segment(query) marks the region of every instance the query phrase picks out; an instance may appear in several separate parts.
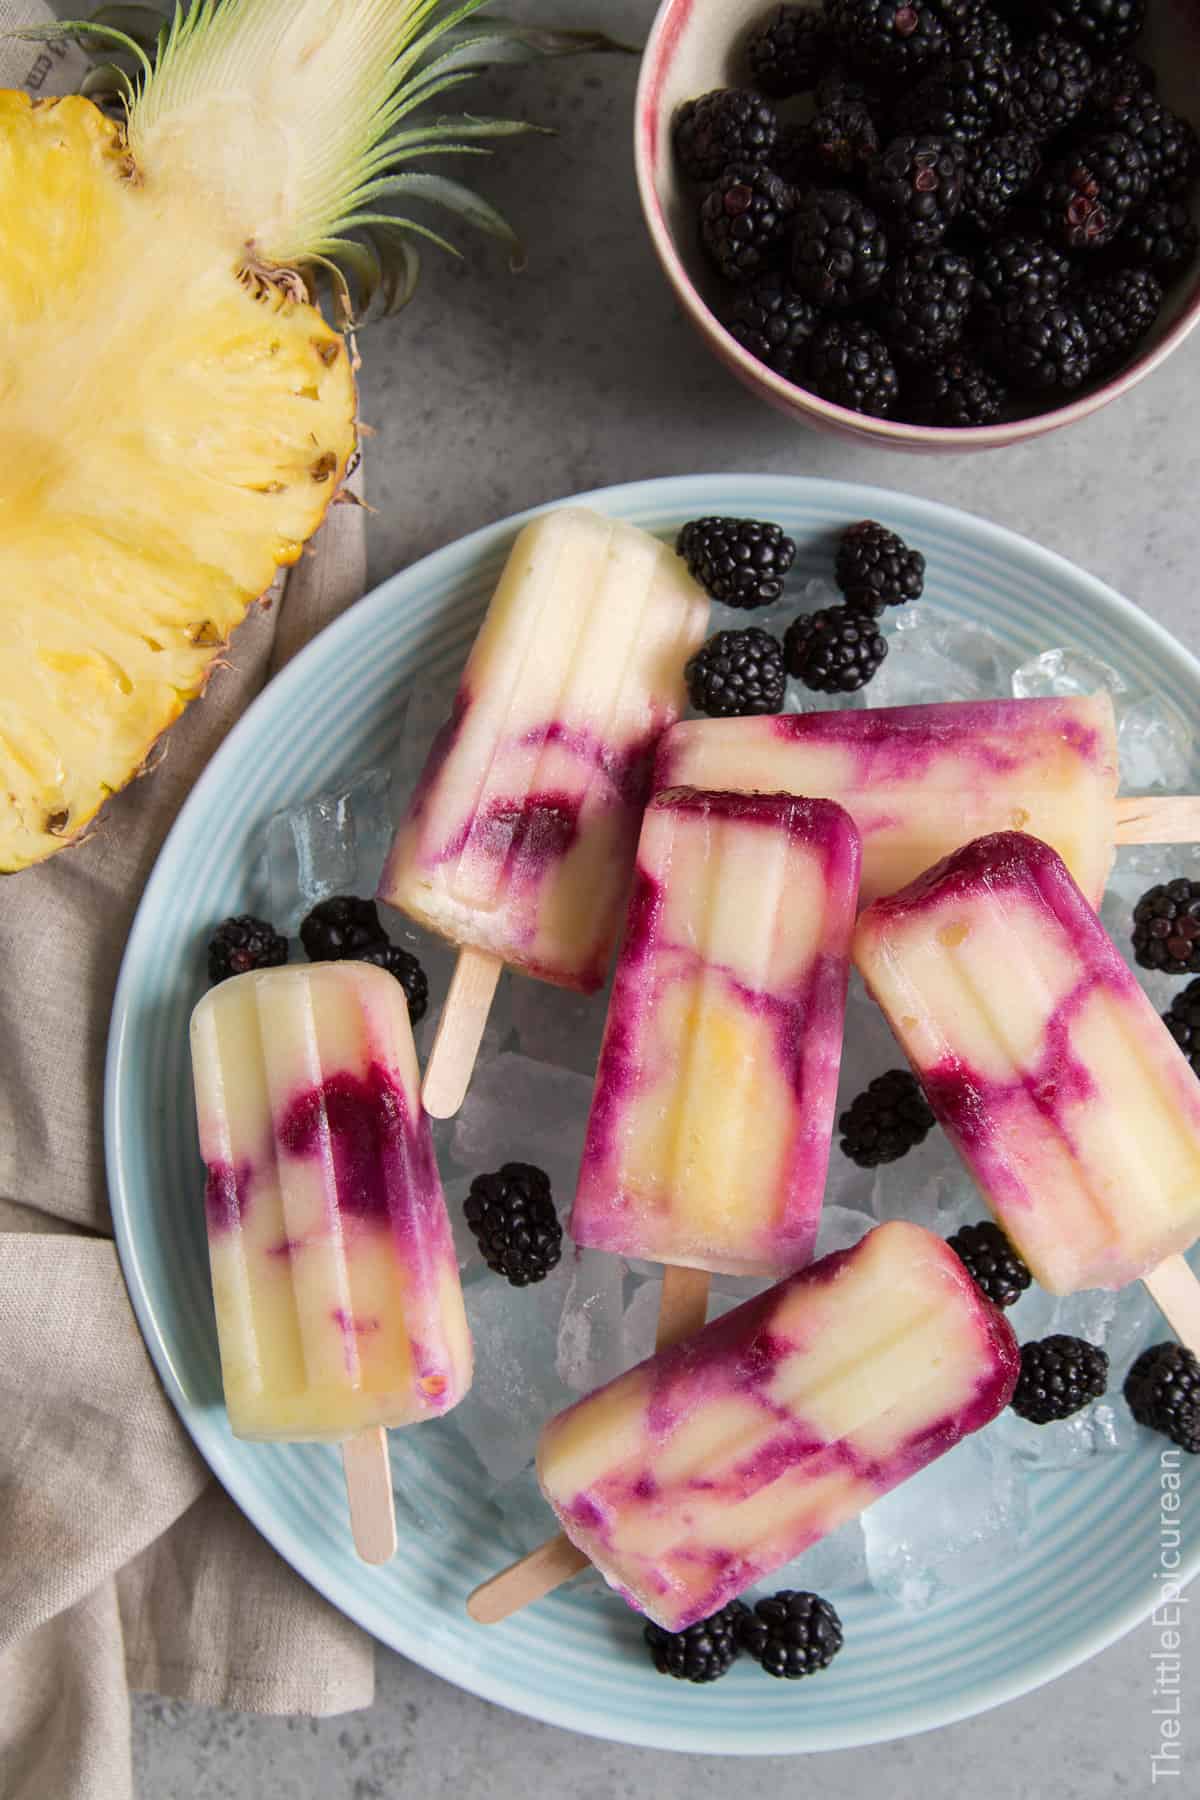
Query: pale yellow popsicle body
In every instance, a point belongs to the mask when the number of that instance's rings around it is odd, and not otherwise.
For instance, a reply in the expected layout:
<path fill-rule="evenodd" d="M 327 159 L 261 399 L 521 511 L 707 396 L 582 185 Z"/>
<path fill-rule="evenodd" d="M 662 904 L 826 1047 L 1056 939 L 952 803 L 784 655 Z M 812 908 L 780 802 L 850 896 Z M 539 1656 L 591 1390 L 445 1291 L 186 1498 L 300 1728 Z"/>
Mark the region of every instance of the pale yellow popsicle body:
<path fill-rule="evenodd" d="M 624 904 L 657 741 L 684 708 L 684 664 L 703 636 L 709 603 L 673 550 L 646 532 L 581 508 L 565 507 L 536 519 L 520 531 L 466 666 L 450 718 L 439 734 L 382 876 L 378 896 L 454 942 L 490 953 L 545 980 L 590 991 L 603 984 Z"/>
<path fill-rule="evenodd" d="M 191 1043 L 201 1152 L 207 1168 L 206 1204 L 209 1249 L 226 1404 L 234 1433 L 250 1438 L 339 1439 L 374 1425 L 399 1426 L 448 1412 L 471 1385 L 471 1348 L 456 1260 L 427 1120 L 420 1107 L 418 1071 L 404 992 L 392 975 L 364 963 L 338 962 L 243 974 L 210 990 L 192 1014 Z"/>

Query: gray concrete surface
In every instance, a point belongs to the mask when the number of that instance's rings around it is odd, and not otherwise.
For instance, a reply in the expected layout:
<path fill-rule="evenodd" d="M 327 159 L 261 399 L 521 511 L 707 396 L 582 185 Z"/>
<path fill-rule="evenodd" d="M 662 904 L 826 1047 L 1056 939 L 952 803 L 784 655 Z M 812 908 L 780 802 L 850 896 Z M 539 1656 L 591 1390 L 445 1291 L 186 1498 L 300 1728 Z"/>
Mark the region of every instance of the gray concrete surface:
<path fill-rule="evenodd" d="M 634 59 L 516 71 L 467 92 L 476 111 L 521 111 L 559 129 L 558 141 L 518 143 L 469 171 L 521 228 L 529 245 L 528 271 L 512 277 L 492 247 L 471 245 L 466 265 L 448 264 L 430 249 L 420 293 L 403 319 L 363 334 L 363 415 L 379 434 L 370 444 L 371 572 L 376 580 L 466 531 L 528 505 L 598 484 L 664 474 L 732 469 L 820 474 L 865 480 L 937 497 L 1015 527 L 1109 580 L 1200 652 L 1195 572 L 1200 548 L 1200 335 L 1132 395 L 1066 435 L 987 456 L 927 460 L 870 452 L 802 432 L 757 405 L 705 355 L 676 308 L 649 249 L 637 206 L 629 145 Z M 717 1800 L 736 1781 L 770 1794 L 810 1790 L 826 1799 L 1100 1800 L 1151 1791 L 1153 1631 L 1144 1627 L 1081 1669 L 1021 1701 L 966 1724 L 878 1749 L 738 1769 L 723 1761 L 623 1749 L 534 1724 L 467 1696 L 389 1652 L 379 1652 L 379 1696 L 368 1714 L 321 1722 L 249 1718 L 147 1698 L 136 1705 L 138 1791 L 145 1800 L 383 1800 L 403 1794 L 494 1800 L 529 1794 L 603 1800 L 652 1794 L 659 1800 Z M 544 0 L 522 11 L 642 37 L 654 10 L 648 0 L 614 0 L 606 6 Z M 1156 1785 L 1166 1797 L 1200 1793 L 1200 1714 L 1196 1714 L 1189 1774 Z M 1200 1672 L 1200 1621 L 1192 1614 L 1183 1652 Z"/>

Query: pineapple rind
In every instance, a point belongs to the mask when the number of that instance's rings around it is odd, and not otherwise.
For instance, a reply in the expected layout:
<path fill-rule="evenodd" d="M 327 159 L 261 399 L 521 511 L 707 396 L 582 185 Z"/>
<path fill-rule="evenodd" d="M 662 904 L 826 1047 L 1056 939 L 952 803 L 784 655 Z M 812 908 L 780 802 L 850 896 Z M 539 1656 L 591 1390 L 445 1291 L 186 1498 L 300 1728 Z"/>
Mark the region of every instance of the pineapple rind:
<path fill-rule="evenodd" d="M 314 308 L 276 293 L 257 299 L 238 277 L 239 250 L 199 197 L 160 192 L 127 158 L 120 128 L 81 97 L 32 104 L 24 94 L 0 92 L 0 496 L 0 871 L 19 869 L 56 851 L 83 829 L 107 796 L 139 771 L 156 739 L 203 685 L 249 605 L 267 589 L 278 567 L 296 561 L 337 489 L 354 446 L 355 383 L 346 344 Z"/>

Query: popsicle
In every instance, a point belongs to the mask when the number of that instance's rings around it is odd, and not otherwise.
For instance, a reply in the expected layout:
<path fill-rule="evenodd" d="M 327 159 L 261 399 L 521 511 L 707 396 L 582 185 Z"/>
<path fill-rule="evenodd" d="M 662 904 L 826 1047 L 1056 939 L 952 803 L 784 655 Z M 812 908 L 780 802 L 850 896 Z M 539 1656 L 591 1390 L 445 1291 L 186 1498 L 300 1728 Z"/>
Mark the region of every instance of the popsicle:
<path fill-rule="evenodd" d="M 781 790 L 837 800 L 851 813 L 863 837 L 861 904 L 896 891 L 965 842 L 996 830 L 1022 829 L 1054 845 L 1091 903 L 1098 905 L 1111 865 L 1115 842 L 1191 841 L 1200 836 L 1200 801 L 1178 796 L 1117 799 L 1118 760 L 1113 706 L 1107 693 L 1076 699 L 1001 700 L 688 722 L 677 725 L 663 739 L 655 775 L 656 788 L 680 785 L 774 792 Z"/>
<path fill-rule="evenodd" d="M 900 893 L 875 902 L 858 920 L 854 959 L 893 1027 L 939 1118 L 1001 1225 L 1044 1287 L 1059 1295 L 1146 1279 L 1159 1301 L 1156 1273 L 1178 1283 L 1183 1253 L 1200 1234 L 1200 1083 L 1054 849 L 1022 833 L 998 833 L 975 841 L 938 864 Z"/>
<path fill-rule="evenodd" d="M 445 1117 L 460 1105 L 495 983 L 504 964 L 544 980 L 591 993 L 603 984 L 624 905 L 658 738 L 684 709 L 684 664 L 703 636 L 709 601 L 672 550 L 648 533 L 584 509 L 570 506 L 540 516 L 519 532 L 467 663 L 449 718 L 438 735 L 384 869 L 378 896 L 464 948 L 426 1074 L 426 1109 Z"/>
<path fill-rule="evenodd" d="M 995 1417 L 1012 1396 L 1020 1357 L 1012 1330 L 943 1240 L 916 1224 L 895 1220 L 872 1229 L 853 1249 L 832 1254 L 623 1375 L 552 1418 L 542 1433 L 537 1462 L 540 1485 L 577 1557 L 583 1552 L 626 1600 L 668 1629 L 681 1630 L 720 1608 Z M 495 1622 L 547 1590 L 545 1548 L 475 1591 L 468 1608 L 481 1623 Z"/>
<path fill-rule="evenodd" d="M 791 797 L 703 792 L 687 788 L 660 792 L 647 808 L 638 848 L 633 895 L 606 1025 L 570 1231 L 577 1244 L 704 1270 L 779 1277 L 810 1261 L 819 1221 L 832 1133 L 858 881 L 859 837 L 850 817 L 835 803 Z"/>
<path fill-rule="evenodd" d="M 420 1108 L 417 1065 L 404 992 L 391 973 L 349 961 L 245 973 L 219 984 L 198 1003 L 190 1026 L 200 1150 L 206 1166 L 207 1231 L 226 1407 L 234 1434 L 255 1439 L 346 1441 L 353 1519 L 373 1549 L 388 1554 L 388 1519 L 371 1518 L 371 1495 L 390 1517 L 391 1491 L 383 1429 L 441 1416 L 462 1399 L 472 1380 L 471 1347 L 456 1259 L 427 1120 Z"/>

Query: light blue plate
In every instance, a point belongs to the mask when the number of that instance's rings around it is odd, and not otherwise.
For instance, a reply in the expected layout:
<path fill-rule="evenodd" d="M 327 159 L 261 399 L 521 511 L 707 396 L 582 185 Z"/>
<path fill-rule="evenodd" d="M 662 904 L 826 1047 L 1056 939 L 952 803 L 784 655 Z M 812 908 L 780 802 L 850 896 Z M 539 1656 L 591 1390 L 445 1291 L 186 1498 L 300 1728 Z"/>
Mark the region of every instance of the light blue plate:
<path fill-rule="evenodd" d="M 303 1576 L 376 1637 L 446 1678 L 491 1700 L 555 1724 L 631 1743 L 697 1751 L 754 1754 L 847 1747 L 903 1736 L 960 1719 L 1034 1688 L 1097 1652 L 1151 1612 L 1159 1591 L 1160 1440 L 1146 1432 L 1136 1451 L 1086 1471 L 1038 1475 L 1033 1493 L 1035 1528 L 1028 1550 L 986 1582 L 916 1618 L 864 1589 L 837 1596 L 847 1647 L 828 1673 L 797 1688 L 742 1665 L 717 1686 L 699 1690 L 652 1674 L 634 1615 L 613 1597 L 562 1591 L 495 1629 L 471 1625 L 462 1609 L 467 1592 L 509 1556 L 497 1548 L 477 1470 L 449 1433 L 430 1426 L 404 1435 L 404 1479 L 457 1522 L 445 1533 L 406 1531 L 394 1562 L 377 1571 L 356 1560 L 346 1527 L 340 1460 L 333 1448 L 244 1444 L 231 1437 L 221 1403 L 190 1085 L 186 1024 L 203 979 L 200 948 L 216 920 L 246 907 L 265 822 L 276 809 L 328 788 L 335 777 L 387 758 L 398 733 L 397 697 L 411 681 L 445 674 L 461 663 L 522 515 L 463 539 L 388 581 L 321 636 L 278 677 L 233 732 L 193 791 L 159 857 L 130 936 L 113 1011 L 106 1090 L 108 1170 L 118 1245 L 138 1319 L 171 1397 L 211 1467 L 246 1514 Z M 1200 666 L 1130 603 L 1062 559 L 981 520 L 928 502 L 867 487 L 801 478 L 710 476 L 639 483 L 581 496 L 586 503 L 665 535 L 687 518 L 709 513 L 771 517 L 797 538 L 808 573 L 828 573 L 831 533 L 853 518 L 880 515 L 926 552 L 930 597 L 1028 654 L 1065 641 L 1084 644 L 1194 717 L 1200 705 Z M 1200 1570 L 1200 1479 L 1186 1480 L 1183 1575 Z"/>

